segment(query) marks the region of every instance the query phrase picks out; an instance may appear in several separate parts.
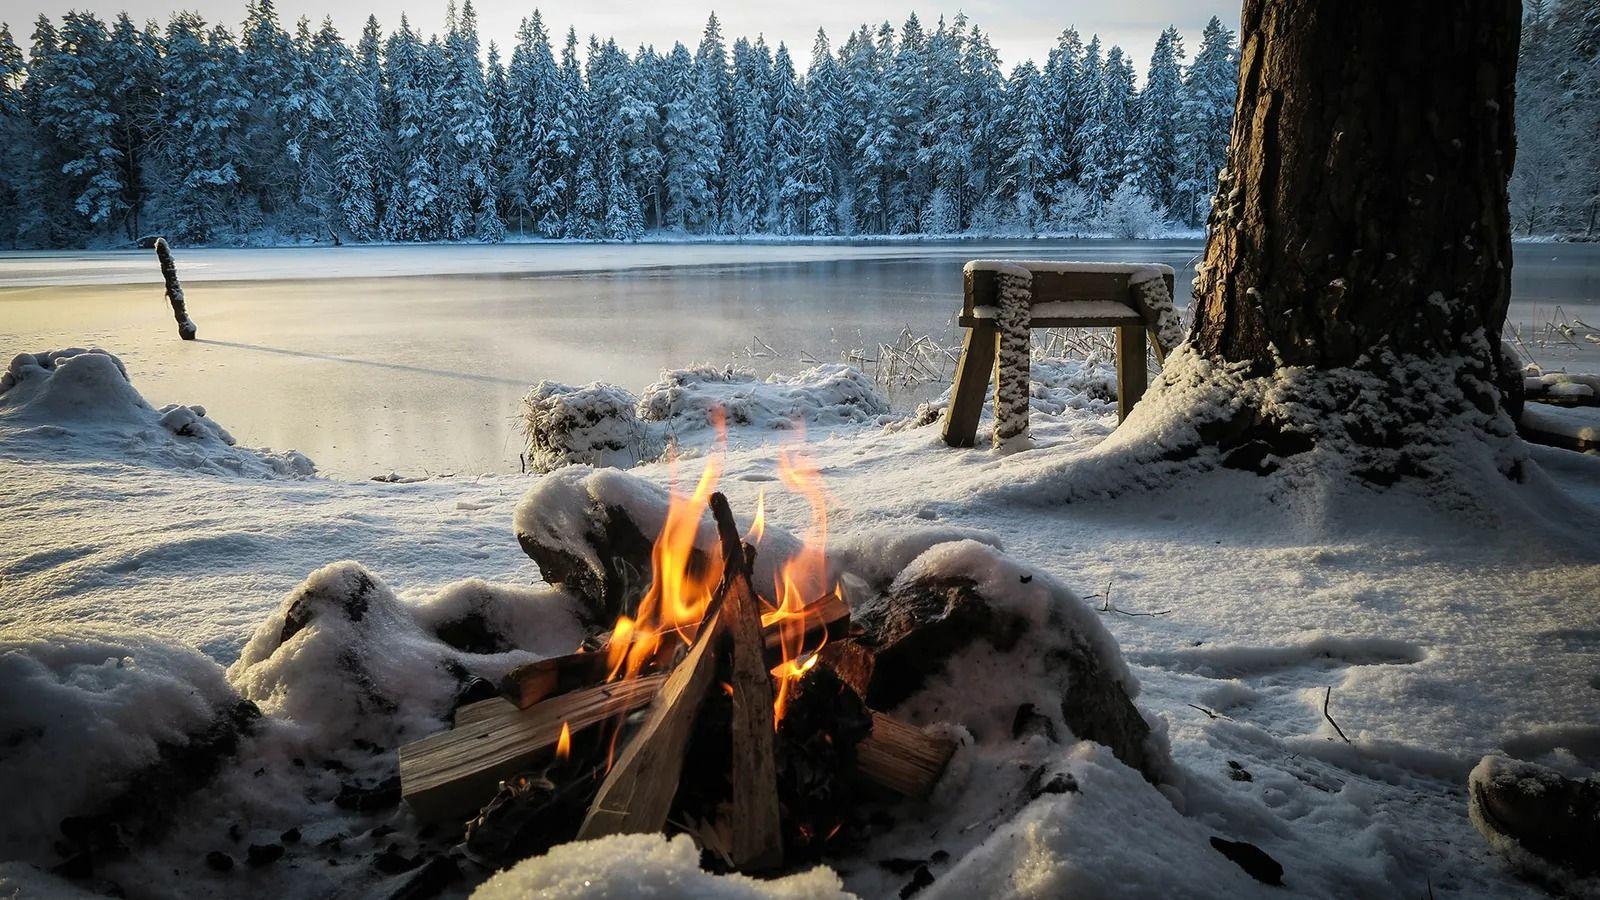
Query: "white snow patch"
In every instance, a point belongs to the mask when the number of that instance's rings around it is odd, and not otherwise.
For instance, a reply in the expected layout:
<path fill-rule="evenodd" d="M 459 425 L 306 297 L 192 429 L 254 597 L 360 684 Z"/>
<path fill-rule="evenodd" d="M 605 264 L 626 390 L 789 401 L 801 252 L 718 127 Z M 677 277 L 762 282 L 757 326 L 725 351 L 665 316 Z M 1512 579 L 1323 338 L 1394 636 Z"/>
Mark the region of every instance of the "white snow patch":
<path fill-rule="evenodd" d="M 830 900 L 850 897 L 836 874 L 824 866 L 771 881 L 740 875 L 717 876 L 700 869 L 700 851 L 686 834 L 670 839 L 657 835 L 620 835 L 558 846 L 542 856 L 528 859 L 493 877 L 471 895 L 476 900 L 521 900 L 525 898 L 546 898 L 566 900 L 604 900 L 608 898 L 694 898 L 706 900 Z"/>
<path fill-rule="evenodd" d="M 197 652 L 133 630 L 80 627 L 74 628 L 44 627 L 0 630 L 0 796 L 4 796 L 4 815 L 0 815 L 0 858 L 45 860 L 49 855 L 62 818 L 94 811 L 87 808 L 126 787 L 126 778 L 158 760 L 160 745 L 182 745 L 227 714 L 238 699 L 217 663 Z"/>
<path fill-rule="evenodd" d="M 122 361 L 102 349 L 69 349 L 17 355 L 0 378 L 0 440 L 9 452 L 67 454 L 224 474 L 260 477 L 305 477 L 315 472 L 313 463 L 298 451 L 277 452 L 236 448 L 233 437 L 198 406 L 169 405 L 156 410 L 133 388 Z"/>

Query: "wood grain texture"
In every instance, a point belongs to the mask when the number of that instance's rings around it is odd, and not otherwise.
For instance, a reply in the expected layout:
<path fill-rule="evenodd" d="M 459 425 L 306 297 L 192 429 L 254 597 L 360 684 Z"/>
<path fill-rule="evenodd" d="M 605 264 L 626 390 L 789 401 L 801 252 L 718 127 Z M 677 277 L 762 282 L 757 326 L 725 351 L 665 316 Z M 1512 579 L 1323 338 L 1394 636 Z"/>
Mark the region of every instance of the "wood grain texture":
<path fill-rule="evenodd" d="M 423 819 L 435 819 L 476 809 L 492 795 L 501 779 L 549 761 L 564 722 L 575 734 L 649 704 L 667 677 L 653 676 L 630 682 L 601 685 L 559 697 L 528 710 L 520 710 L 504 700 L 490 700 L 468 706 L 458 713 L 458 727 L 402 746 L 398 754 L 403 800 Z"/>

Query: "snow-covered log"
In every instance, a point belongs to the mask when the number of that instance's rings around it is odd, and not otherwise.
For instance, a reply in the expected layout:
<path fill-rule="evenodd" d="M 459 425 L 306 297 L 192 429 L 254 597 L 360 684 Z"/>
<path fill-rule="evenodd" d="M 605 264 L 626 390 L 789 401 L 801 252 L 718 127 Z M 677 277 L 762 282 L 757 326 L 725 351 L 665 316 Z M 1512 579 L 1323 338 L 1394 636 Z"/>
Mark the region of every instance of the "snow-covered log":
<path fill-rule="evenodd" d="M 1028 428 L 1030 376 L 1029 371 L 1031 339 L 1030 311 L 1032 275 L 1024 269 L 1018 271 L 1002 271 L 998 273 L 999 285 L 998 331 L 999 336 L 995 420 L 993 435 L 994 446 L 1000 450 L 1016 449 L 1026 442 Z"/>

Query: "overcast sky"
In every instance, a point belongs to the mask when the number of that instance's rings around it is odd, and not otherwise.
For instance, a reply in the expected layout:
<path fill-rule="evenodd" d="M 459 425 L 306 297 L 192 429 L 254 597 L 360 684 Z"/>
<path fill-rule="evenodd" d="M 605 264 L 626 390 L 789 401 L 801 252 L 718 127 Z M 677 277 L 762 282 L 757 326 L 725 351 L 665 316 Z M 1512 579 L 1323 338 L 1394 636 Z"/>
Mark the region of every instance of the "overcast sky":
<path fill-rule="evenodd" d="M 709 12 L 716 10 L 730 46 L 734 37 L 764 34 L 770 44 L 787 41 L 801 71 L 808 60 L 816 28 L 824 27 L 835 44 L 862 22 L 874 25 L 887 19 L 898 28 L 912 8 L 906 0 L 748 0 L 739 4 L 705 0 L 559 0 L 524 4 L 482 0 L 476 4 L 484 43 L 495 40 L 505 49 L 513 40 L 518 22 L 537 5 L 551 31 L 562 37 L 568 25 L 576 26 L 582 42 L 591 33 L 613 37 L 630 50 L 645 42 L 667 51 L 676 40 L 694 48 Z M 992 36 L 1006 71 L 1026 57 L 1041 63 L 1062 28 L 1074 24 L 1086 37 L 1098 32 L 1107 44 L 1118 43 L 1132 54 L 1141 77 L 1157 34 L 1169 24 L 1176 25 L 1184 35 L 1186 50 L 1192 55 L 1205 22 L 1215 13 L 1231 28 L 1237 28 L 1239 0 L 1049 0 L 976 0 L 940 7 L 923 5 L 916 10 L 929 28 L 939 15 L 965 10 L 972 21 Z M 175 6 L 197 8 L 208 20 L 224 22 L 237 33 L 246 0 L 88 0 L 41 5 L 39 0 L 0 0 L 0 21 L 8 22 L 17 41 L 25 48 L 35 19 L 41 11 L 57 17 L 71 8 L 86 9 L 108 18 L 125 9 L 139 22 L 154 16 L 163 22 Z M 446 0 L 343 0 L 333 6 L 312 0 L 277 0 L 286 28 L 303 14 L 317 21 L 329 13 L 350 43 L 370 11 L 388 31 L 404 12 L 424 35 L 442 29 Z"/>

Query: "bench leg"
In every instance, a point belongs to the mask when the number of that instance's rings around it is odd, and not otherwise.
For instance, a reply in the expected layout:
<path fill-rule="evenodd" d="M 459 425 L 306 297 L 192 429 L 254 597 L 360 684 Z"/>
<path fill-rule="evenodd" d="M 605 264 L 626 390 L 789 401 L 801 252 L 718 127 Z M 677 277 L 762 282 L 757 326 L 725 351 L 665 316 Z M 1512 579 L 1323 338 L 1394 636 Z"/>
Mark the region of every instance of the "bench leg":
<path fill-rule="evenodd" d="M 1119 399 L 1119 423 L 1126 419 L 1147 388 L 1146 341 L 1146 330 L 1143 325 L 1133 326 L 1121 326 L 1117 328 L 1117 348 L 1116 359 Z"/>
<path fill-rule="evenodd" d="M 970 447 L 974 445 L 981 410 L 996 361 L 999 336 L 998 331 L 992 324 L 978 324 L 967 330 L 955 375 L 951 399 L 944 422 L 943 437 L 947 445 L 954 447 Z"/>

